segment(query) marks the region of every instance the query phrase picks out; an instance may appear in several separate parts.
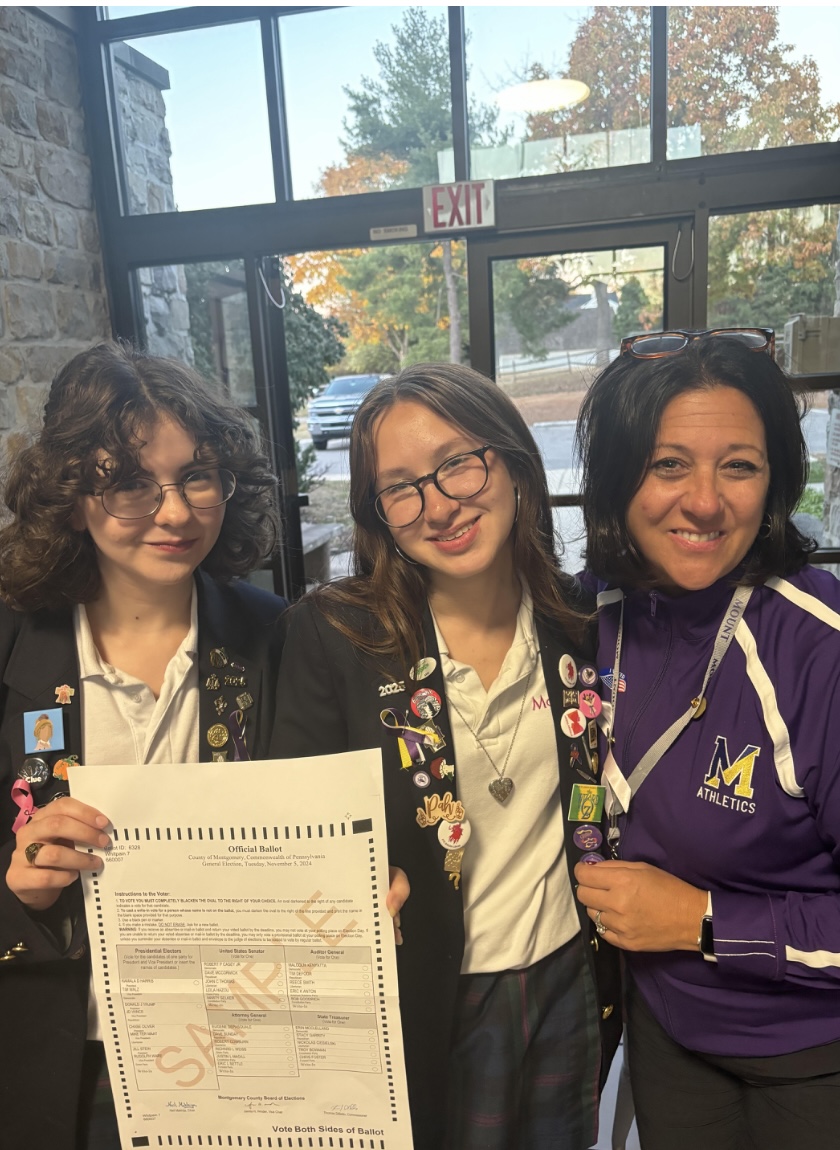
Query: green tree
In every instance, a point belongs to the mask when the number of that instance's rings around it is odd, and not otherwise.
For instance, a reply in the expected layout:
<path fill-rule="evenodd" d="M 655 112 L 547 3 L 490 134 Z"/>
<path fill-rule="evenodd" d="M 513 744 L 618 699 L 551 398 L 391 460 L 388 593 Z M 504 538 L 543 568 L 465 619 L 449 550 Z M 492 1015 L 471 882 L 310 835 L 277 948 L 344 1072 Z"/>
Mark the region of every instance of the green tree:
<path fill-rule="evenodd" d="M 616 340 L 620 341 L 625 336 L 639 332 L 645 328 L 644 312 L 650 305 L 649 297 L 637 277 L 631 276 L 622 287 L 620 291 L 618 306 L 613 314 L 613 329 Z"/>
<path fill-rule="evenodd" d="M 350 104 L 344 143 L 349 165 L 364 159 L 399 165 L 400 172 L 391 186 L 415 186 L 439 182 L 438 154 L 452 147 L 451 84 L 446 14 L 437 16 L 421 6 L 404 10 L 400 24 L 392 27 L 394 43 L 377 42 L 372 50 L 380 71 L 377 78 L 363 77 L 358 88 L 344 88 Z M 376 342 L 380 354 L 393 357 L 398 366 L 421 357 L 423 348 L 435 352 L 434 358 L 460 362 L 464 351 L 461 317 L 463 303 L 464 261 L 455 242 L 446 238 L 422 256 L 396 254 L 400 249 L 377 249 L 347 261 L 346 283 L 365 298 L 371 317 L 380 317 L 385 336 Z M 468 110 L 471 140 L 476 144 L 504 139 L 496 131 L 497 109 L 472 103 Z M 351 362 L 370 359 L 370 352 L 353 346 Z M 411 283 L 410 276 L 420 265 L 423 280 Z M 376 289 L 380 281 L 389 283 L 391 291 L 386 294 Z M 404 307 L 397 313 L 397 299 Z"/>
<path fill-rule="evenodd" d="M 502 260 L 496 263 L 493 274 L 493 296 L 496 313 L 507 317 L 520 338 L 523 354 L 544 360 L 548 354 L 545 338 L 576 319 L 575 313 L 563 309 L 569 294 L 569 286 L 562 276 L 560 267 L 556 261 L 541 259 Z"/>

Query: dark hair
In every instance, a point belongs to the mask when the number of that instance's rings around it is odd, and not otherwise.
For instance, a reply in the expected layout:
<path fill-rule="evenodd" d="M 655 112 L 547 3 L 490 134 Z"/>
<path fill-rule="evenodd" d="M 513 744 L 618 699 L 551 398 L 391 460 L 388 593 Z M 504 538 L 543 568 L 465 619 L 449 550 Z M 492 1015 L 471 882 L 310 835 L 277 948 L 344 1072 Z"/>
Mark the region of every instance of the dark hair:
<path fill-rule="evenodd" d="M 197 442 L 196 459 L 210 459 L 233 472 L 238 483 L 226 511 L 218 540 L 201 566 L 220 582 L 251 571 L 273 548 L 277 535 L 274 493 L 275 481 L 247 414 L 218 396 L 191 367 L 172 360 L 149 356 L 125 344 L 106 342 L 78 354 L 56 373 L 45 407 L 43 425 L 37 440 L 19 453 L 12 463 L 5 488 L 5 500 L 15 519 L 0 532 L 0 595 L 6 603 L 27 611 L 89 601 L 99 592 L 100 576 L 94 546 L 88 532 L 75 529 L 71 521 L 80 497 L 104 486 L 96 467 L 98 452 L 105 451 L 113 462 L 108 482 L 126 479 L 139 470 L 139 454 L 145 444 L 140 434 L 163 416 L 173 417 Z"/>
<path fill-rule="evenodd" d="M 653 586 L 652 572 L 627 531 L 626 516 L 629 503 L 641 485 L 654 450 L 662 415 L 667 405 L 681 393 L 724 386 L 739 390 L 751 401 L 764 425 L 770 474 L 764 523 L 739 572 L 739 581 L 757 584 L 771 576 L 795 572 L 803 565 L 814 546 L 790 521 L 807 481 L 808 453 L 801 430 L 802 404 L 794 394 L 784 373 L 767 353 L 752 351 L 731 339 L 708 337 L 696 340 L 676 355 L 650 360 L 620 355 L 596 378 L 581 407 L 577 431 L 577 446 L 583 466 L 583 509 L 587 538 L 587 567 L 599 577 L 629 587 Z"/>
<path fill-rule="evenodd" d="M 391 533 L 376 513 L 372 502 L 376 472 L 374 433 L 380 417 L 398 402 L 418 402 L 478 441 L 492 445 L 502 456 L 519 495 L 519 509 L 514 534 L 514 566 L 530 589 L 536 611 L 559 622 L 574 637 L 581 638 L 589 618 L 575 610 L 576 582 L 559 571 L 546 478 L 539 450 L 521 414 L 506 394 L 488 378 L 465 366 L 420 363 L 378 383 L 365 398 L 354 419 L 350 445 L 350 505 L 354 520 L 354 576 L 314 591 L 316 603 L 333 624 L 370 655 L 400 658 L 407 667 L 421 658 L 422 614 L 427 595 L 426 568 L 406 561 L 397 553 Z M 363 608 L 376 616 L 377 628 L 348 626 L 346 607 Z"/>

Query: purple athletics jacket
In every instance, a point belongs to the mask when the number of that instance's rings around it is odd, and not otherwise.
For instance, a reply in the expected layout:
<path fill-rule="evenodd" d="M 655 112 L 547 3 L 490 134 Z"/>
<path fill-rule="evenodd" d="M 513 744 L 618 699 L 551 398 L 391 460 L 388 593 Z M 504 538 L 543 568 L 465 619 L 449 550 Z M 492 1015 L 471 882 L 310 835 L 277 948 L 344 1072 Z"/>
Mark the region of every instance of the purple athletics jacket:
<path fill-rule="evenodd" d="M 753 1057 L 777 1055 L 840 1040 L 840 583 L 827 573 L 808 566 L 788 579 L 774 578 L 755 589 L 726 654 L 708 688 L 706 713 L 691 721 L 641 785 L 622 821 L 620 857 L 650 863 L 712 893 L 716 963 L 690 952 L 627 954 L 630 971 L 651 1010 L 672 1038 L 689 1049 L 721 1055 Z M 626 600 L 613 754 L 626 777 L 648 748 L 686 709 L 699 692 L 715 638 L 733 589 L 724 579 L 705 590 L 674 598 L 658 592 L 630 592 Z M 609 699 L 621 599 L 599 583 L 599 665 Z"/>

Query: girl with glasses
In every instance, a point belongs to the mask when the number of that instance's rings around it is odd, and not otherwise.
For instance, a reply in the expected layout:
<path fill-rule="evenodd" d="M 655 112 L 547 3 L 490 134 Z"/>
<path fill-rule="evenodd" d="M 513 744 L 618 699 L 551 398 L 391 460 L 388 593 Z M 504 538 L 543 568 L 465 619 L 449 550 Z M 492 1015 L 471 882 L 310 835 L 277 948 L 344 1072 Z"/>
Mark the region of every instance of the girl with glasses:
<path fill-rule="evenodd" d="M 355 522 L 353 575 L 314 591 L 289 613 L 273 752 L 283 758 L 376 747 L 382 751 L 390 861 L 405 872 L 411 891 L 401 910 L 402 941 L 396 953 L 414 1144 L 417 1150 L 586 1150 L 596 1138 L 598 1097 L 619 1033 L 615 954 L 599 944 L 591 923 L 574 899 L 571 872 L 579 859 L 596 855 L 603 839 L 592 716 L 599 706 L 589 643 L 589 605 L 572 579 L 559 572 L 546 481 L 537 445 L 513 403 L 491 382 L 465 366 L 420 364 L 377 384 L 356 413 L 350 444 L 351 508 Z"/>
<path fill-rule="evenodd" d="M 629 1064 L 641 1143 L 646 1150 L 785 1149 L 805 1143 L 824 1150 L 837 1145 L 840 1087 L 840 584 L 806 562 L 814 544 L 803 538 L 792 517 L 807 481 L 808 459 L 796 397 L 770 354 L 773 333 L 750 329 L 711 333 L 651 333 L 630 345 L 595 381 L 581 409 L 579 432 L 590 582 L 599 593 L 600 641 L 598 660 L 610 692 L 600 722 L 613 857 L 593 867 L 577 867 L 578 893 L 605 944 L 626 951 Z"/>
<path fill-rule="evenodd" d="M 0 532 L 0 657 L 4 680 L 0 700 L 0 776 L 5 814 L 0 824 L 4 881 L 0 882 L 0 1009 L 8 1041 L 3 1042 L 3 1145 L 11 1150 L 39 1145 L 55 1150 L 115 1150 L 120 1145 L 104 1065 L 100 1023 L 92 994 L 79 872 L 102 864 L 84 848 L 107 846 L 107 815 L 70 798 L 66 773 L 76 764 L 195 762 L 218 757 L 207 740 L 210 728 L 228 758 L 266 757 L 281 642 L 277 621 L 285 602 L 240 580 L 269 553 L 275 541 L 272 476 L 246 415 L 214 394 L 189 367 L 114 344 L 102 344 L 71 359 L 52 383 L 39 436 L 13 461 L 4 493 L 13 519 Z M 51 738 L 29 746 L 30 713 L 52 722 Z M 235 663 L 238 690 L 219 690 L 219 667 Z"/>

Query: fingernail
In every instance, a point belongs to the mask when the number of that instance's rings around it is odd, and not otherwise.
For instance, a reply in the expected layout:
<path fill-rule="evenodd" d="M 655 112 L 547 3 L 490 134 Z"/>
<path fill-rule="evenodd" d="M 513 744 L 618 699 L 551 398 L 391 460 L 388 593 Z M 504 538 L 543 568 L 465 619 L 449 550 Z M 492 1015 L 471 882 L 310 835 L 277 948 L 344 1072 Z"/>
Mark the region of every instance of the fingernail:
<path fill-rule="evenodd" d="M 100 835 L 98 838 L 98 845 L 103 848 L 111 846 L 111 842 L 110 838 L 106 835 Z"/>
<path fill-rule="evenodd" d="M 95 825 L 98 827 L 103 828 L 109 825 L 110 820 L 103 815 L 98 815 L 95 820 Z"/>

